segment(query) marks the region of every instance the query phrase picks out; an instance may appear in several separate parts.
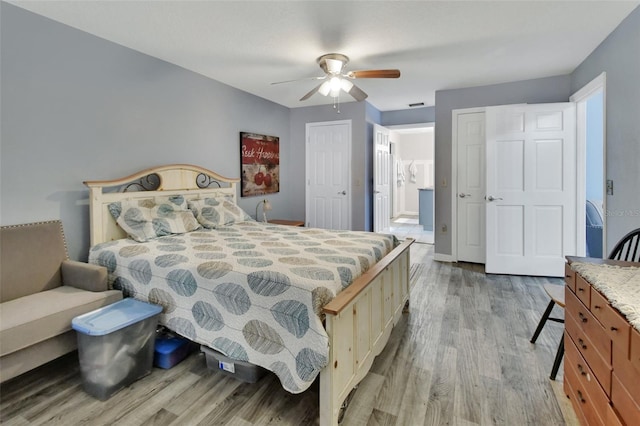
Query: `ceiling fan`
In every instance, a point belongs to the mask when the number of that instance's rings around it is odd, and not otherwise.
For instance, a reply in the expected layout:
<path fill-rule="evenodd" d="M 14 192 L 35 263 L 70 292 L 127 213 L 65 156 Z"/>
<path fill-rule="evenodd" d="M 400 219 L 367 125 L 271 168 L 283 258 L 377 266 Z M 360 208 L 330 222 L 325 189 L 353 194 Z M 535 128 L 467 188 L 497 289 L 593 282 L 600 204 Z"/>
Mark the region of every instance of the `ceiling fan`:
<path fill-rule="evenodd" d="M 358 101 L 366 99 L 368 95 L 349 80 L 361 78 L 400 78 L 400 71 L 397 69 L 363 70 L 345 72 L 344 68 L 350 59 L 345 55 L 337 53 L 328 53 L 317 58 L 317 62 L 321 69 L 325 72 L 324 76 L 309 78 L 312 80 L 325 80 L 303 96 L 300 101 L 306 100 L 316 93 L 326 96 L 337 97 L 342 90 Z M 289 81 L 276 82 L 271 84 L 277 84 L 291 82 L 300 80 L 287 80 Z"/>

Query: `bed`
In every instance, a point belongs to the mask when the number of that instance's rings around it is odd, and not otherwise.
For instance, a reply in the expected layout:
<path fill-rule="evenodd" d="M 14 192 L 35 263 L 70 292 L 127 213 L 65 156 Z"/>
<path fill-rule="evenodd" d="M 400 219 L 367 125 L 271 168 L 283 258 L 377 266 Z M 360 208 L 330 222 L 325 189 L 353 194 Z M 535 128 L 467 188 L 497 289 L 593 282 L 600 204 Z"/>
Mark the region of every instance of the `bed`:
<path fill-rule="evenodd" d="M 303 392 L 320 375 L 320 425 L 337 425 L 341 406 L 350 392 L 367 374 L 376 355 L 382 351 L 409 298 L 410 239 L 398 243 L 393 236 L 353 231 L 338 231 L 267 224 L 254 221 L 235 206 L 238 179 L 223 177 L 212 171 L 193 165 L 175 164 L 145 170 L 126 177 L 107 181 L 87 181 L 90 192 L 91 245 L 90 262 L 107 266 L 111 284 L 130 296 L 160 304 L 165 308 L 159 322 L 176 332 L 233 358 L 262 366 L 275 373 L 285 389 L 293 393 Z M 163 223 L 153 222 L 152 238 L 135 241 L 128 236 L 136 236 L 121 219 L 132 211 L 129 205 L 158 206 L 161 213 L 167 200 L 187 208 L 199 222 L 178 233 L 166 232 Z M 221 222 L 212 229 L 199 226 L 208 222 L 204 212 L 211 204 Z"/>

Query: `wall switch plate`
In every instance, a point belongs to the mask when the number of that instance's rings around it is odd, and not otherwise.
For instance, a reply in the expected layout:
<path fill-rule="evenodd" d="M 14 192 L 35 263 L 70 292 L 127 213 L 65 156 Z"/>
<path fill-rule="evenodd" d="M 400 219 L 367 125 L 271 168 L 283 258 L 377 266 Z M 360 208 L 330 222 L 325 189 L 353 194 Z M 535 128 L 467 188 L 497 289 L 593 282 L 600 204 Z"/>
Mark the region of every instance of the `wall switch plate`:
<path fill-rule="evenodd" d="M 614 192 L 613 187 L 613 180 L 608 179 L 607 181 L 606 179 L 606 191 L 607 195 L 613 195 Z"/>

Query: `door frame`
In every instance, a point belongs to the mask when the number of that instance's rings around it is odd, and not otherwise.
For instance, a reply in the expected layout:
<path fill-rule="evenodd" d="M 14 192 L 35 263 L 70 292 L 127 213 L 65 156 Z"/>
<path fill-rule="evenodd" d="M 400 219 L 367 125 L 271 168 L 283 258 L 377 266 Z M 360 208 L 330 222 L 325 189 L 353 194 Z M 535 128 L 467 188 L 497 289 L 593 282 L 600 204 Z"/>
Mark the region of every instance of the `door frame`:
<path fill-rule="evenodd" d="M 414 130 L 418 131 L 424 129 L 435 129 L 435 122 L 422 122 L 420 123 L 404 124 L 383 126 L 391 132 L 391 135 L 402 133 L 404 131 L 410 131 Z M 391 182 L 391 186 L 393 195 L 392 204 L 392 219 L 406 212 L 404 209 L 395 209 L 398 200 L 399 194 L 397 183 L 395 166 L 397 158 L 396 152 L 392 152 L 393 157 L 392 162 L 393 169 Z M 436 187 L 435 176 L 435 132 L 433 135 L 433 150 L 432 154 L 434 170 L 432 175 L 433 180 L 434 192 Z M 399 142 L 393 142 L 390 140 L 395 146 L 397 151 L 400 145 Z M 434 199 L 434 210 L 435 208 L 435 197 Z M 435 231 L 435 225 L 434 227 L 434 233 Z"/>
<path fill-rule="evenodd" d="M 349 172 L 348 172 L 346 201 L 347 207 L 347 226 L 348 230 L 352 230 L 352 172 L 351 168 L 352 150 L 352 142 L 353 136 L 351 119 L 343 120 L 317 122 L 309 122 L 305 124 L 305 217 L 309 218 L 310 205 L 309 193 L 308 189 L 310 185 L 309 169 L 310 171 L 309 162 L 310 160 L 307 148 L 309 141 L 310 128 L 324 126 L 347 125 L 349 133 L 347 151 L 347 163 L 349 166 Z"/>
<path fill-rule="evenodd" d="M 588 99 L 595 94 L 602 91 L 603 97 L 603 151 L 602 155 L 603 159 L 603 207 L 603 229 L 602 233 L 603 257 L 607 257 L 608 251 L 606 235 L 607 229 L 606 222 L 607 224 L 607 201 L 606 181 L 607 177 L 606 144 L 606 136 L 607 132 L 606 125 L 606 72 L 603 72 L 570 96 L 569 100 L 576 103 L 576 116 L 577 132 L 576 136 L 577 160 L 577 208 L 579 209 L 577 220 L 577 243 L 576 248 L 578 256 L 585 256 L 586 252 L 586 218 L 584 212 L 584 207 L 586 203 L 586 133 L 585 131 L 587 122 L 586 113 L 586 104 Z"/>
<path fill-rule="evenodd" d="M 451 258 L 446 261 L 458 262 L 457 230 L 457 219 L 458 221 L 457 202 L 458 184 L 457 179 L 458 145 L 457 140 L 458 134 L 457 130 L 458 124 L 458 117 L 465 114 L 486 112 L 486 107 L 475 107 L 471 108 L 457 109 L 452 110 L 452 169 L 450 186 L 451 190 L 451 208 L 452 214 L 450 223 L 452 247 Z M 434 189 L 437 191 L 438 186 L 446 187 L 446 182 L 434 182 Z M 434 226 L 434 232 L 437 231 Z"/>

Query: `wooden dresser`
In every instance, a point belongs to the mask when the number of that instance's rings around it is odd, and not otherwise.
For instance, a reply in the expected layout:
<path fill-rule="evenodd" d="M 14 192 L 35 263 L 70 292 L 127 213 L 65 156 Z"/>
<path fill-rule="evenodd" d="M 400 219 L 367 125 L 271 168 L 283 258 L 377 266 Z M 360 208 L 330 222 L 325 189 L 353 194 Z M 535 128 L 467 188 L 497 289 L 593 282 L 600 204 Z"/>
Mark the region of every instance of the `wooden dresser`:
<path fill-rule="evenodd" d="M 574 262 L 628 266 L 640 266 L 635 263 L 573 257 L 567 257 L 569 263 L 566 267 L 565 312 L 565 336 L 564 391 L 571 402 L 582 425 L 624 425 L 631 426 L 640 425 L 640 334 L 609 302 L 606 298 L 570 266 Z"/>

